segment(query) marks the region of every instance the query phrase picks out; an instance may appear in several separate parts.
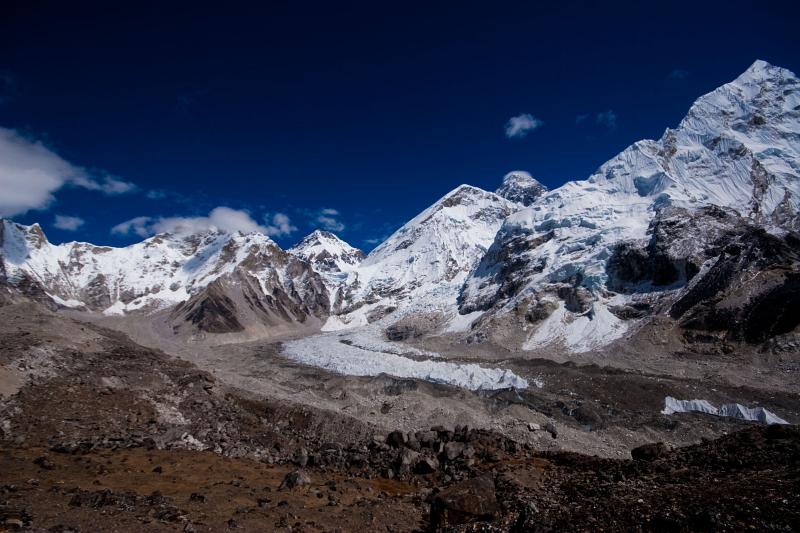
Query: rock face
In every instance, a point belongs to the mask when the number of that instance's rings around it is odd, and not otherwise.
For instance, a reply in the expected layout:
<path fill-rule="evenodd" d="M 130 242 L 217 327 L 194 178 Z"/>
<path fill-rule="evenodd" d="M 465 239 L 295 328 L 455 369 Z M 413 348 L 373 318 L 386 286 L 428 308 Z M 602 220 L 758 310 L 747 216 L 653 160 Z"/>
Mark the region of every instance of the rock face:
<path fill-rule="evenodd" d="M 492 342 L 513 350 L 563 349 L 578 352 L 600 348 L 636 331 L 654 316 L 677 325 L 686 342 L 725 352 L 735 342 L 758 344 L 781 337 L 780 346 L 797 346 L 799 269 L 797 257 L 800 202 L 800 80 L 792 73 L 759 60 L 735 80 L 698 99 L 677 127 L 666 131 L 660 139 L 638 141 L 600 167 L 591 177 L 549 191 L 522 170 L 507 174 L 496 194 L 462 184 L 414 218 L 366 256 L 328 232 L 316 231 L 286 253 L 263 234 L 227 234 L 213 230 L 190 235 L 159 235 L 125 248 L 100 247 L 84 243 L 50 244 L 37 224 L 29 227 L 4 220 L 0 228 L 2 299 L 21 294 L 52 305 L 115 314 L 172 308 L 172 319 L 210 333 L 245 331 L 255 323 L 302 322 L 311 316 L 326 320 L 323 329 L 332 330 L 375 324 L 390 340 L 405 340 L 444 333 L 459 335 L 468 342 Z"/>
<path fill-rule="evenodd" d="M 488 248 L 503 220 L 520 206 L 495 194 L 467 185 L 462 185 L 450 192 L 406 224 L 370 253 L 357 269 L 349 275 L 339 300 L 333 305 L 340 325 L 353 326 L 370 322 L 370 314 L 380 310 L 395 309 L 412 305 L 433 307 L 452 304 L 463 282 Z M 381 317 L 387 313 L 377 313 Z"/>
<path fill-rule="evenodd" d="M 630 331 L 634 319 L 654 313 L 650 301 L 668 295 L 683 300 L 668 313 L 690 325 L 711 329 L 725 322 L 720 313 L 702 313 L 692 322 L 686 313 L 703 298 L 698 291 L 711 298 L 714 279 L 726 279 L 722 284 L 732 287 L 738 282 L 722 275 L 723 263 L 735 268 L 725 246 L 730 239 L 748 239 L 744 249 L 774 247 L 769 237 L 756 238 L 757 228 L 781 235 L 796 229 L 800 189 L 800 81 L 790 72 L 757 60 L 742 76 L 697 100 L 677 129 L 668 129 L 659 141 L 639 141 L 605 164 L 586 181 L 570 182 L 541 196 L 528 207 L 507 218 L 484 258 L 466 281 L 458 302 L 461 314 L 483 311 L 485 316 L 476 323 L 485 339 L 501 328 L 527 330 L 520 347 L 535 350 L 555 343 L 577 352 L 605 345 Z M 796 264 L 786 256 L 793 237 L 783 237 L 782 268 L 790 268 L 774 282 L 792 296 Z M 762 307 L 754 302 L 733 312 L 737 325 L 748 321 L 743 316 L 760 316 Z M 724 252 L 725 257 L 710 278 L 700 267 Z M 750 237 L 731 233 L 731 224 L 748 223 Z M 772 316 L 781 331 L 793 329 L 792 320 Z M 691 283 L 698 284 L 693 297 L 678 293 Z M 763 266 L 747 254 L 750 273 Z M 742 331 L 734 336 L 753 340 L 753 334 Z M 783 308 L 775 312 L 783 318 L 789 313 Z"/>
<path fill-rule="evenodd" d="M 452 486 L 436 495 L 432 501 L 430 514 L 431 522 L 431 527 L 435 532 L 443 527 L 491 520 L 495 513 L 499 512 L 499 507 L 495 494 L 495 487 L 491 478 L 483 476 L 471 479 Z"/>
<path fill-rule="evenodd" d="M 334 274 L 338 274 L 355 271 L 365 256 L 363 251 L 351 246 L 332 233 L 320 230 L 316 230 L 287 251 L 291 254 L 301 258 L 311 264 L 316 271 Z"/>
<path fill-rule="evenodd" d="M 38 224 L 26 227 L 3 219 L 0 229 L 4 282 L 17 291 L 58 306 L 101 312 L 108 315 L 154 311 L 177 305 L 170 315 L 178 328 L 184 321 L 205 332 L 222 333 L 242 331 L 248 322 L 274 323 L 282 321 L 305 321 L 308 316 L 326 317 L 330 302 L 323 280 L 305 261 L 283 251 L 268 237 L 259 233 L 229 233 L 213 230 L 192 234 L 163 234 L 124 248 L 99 247 L 84 243 L 50 244 Z"/>
<path fill-rule="evenodd" d="M 537 181 L 528 173 L 524 171 L 512 171 L 503 178 L 502 185 L 494 192 L 498 195 L 511 201 L 527 207 L 533 203 L 547 191 L 547 187 Z"/>

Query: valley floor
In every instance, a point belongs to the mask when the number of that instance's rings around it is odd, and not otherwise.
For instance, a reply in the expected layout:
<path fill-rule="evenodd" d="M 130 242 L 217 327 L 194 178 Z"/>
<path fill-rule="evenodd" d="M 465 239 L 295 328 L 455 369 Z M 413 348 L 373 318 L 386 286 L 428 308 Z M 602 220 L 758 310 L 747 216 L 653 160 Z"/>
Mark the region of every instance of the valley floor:
<path fill-rule="evenodd" d="M 431 364 L 478 365 L 502 370 L 528 382 L 530 387 L 469 390 L 448 384 L 365 371 L 359 377 L 337 374 L 292 360 L 285 352 L 292 342 L 251 342 L 212 347 L 198 342 L 167 354 L 140 330 L 127 335 L 97 324 L 55 314 L 29 303 L 0 306 L 0 528 L 46 531 L 147 530 L 339 531 L 508 531 L 596 529 L 800 529 L 800 433 L 791 426 L 767 426 L 699 413 L 661 415 L 665 396 L 764 406 L 790 422 L 800 421 L 800 398 L 790 387 L 748 386 L 714 375 L 683 377 L 541 359 L 489 358 L 477 353 L 431 355 L 427 350 L 327 336 L 340 345 Z M 655 441 L 665 445 L 641 448 L 633 460 L 630 450 Z M 484 520 L 482 527 L 458 524 Z"/>

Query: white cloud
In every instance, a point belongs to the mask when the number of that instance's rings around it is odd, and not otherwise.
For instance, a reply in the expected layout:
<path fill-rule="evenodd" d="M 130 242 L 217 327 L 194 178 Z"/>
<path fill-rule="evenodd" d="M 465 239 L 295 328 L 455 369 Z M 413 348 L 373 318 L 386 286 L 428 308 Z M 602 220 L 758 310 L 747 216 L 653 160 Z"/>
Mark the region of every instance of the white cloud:
<path fill-rule="evenodd" d="M 81 217 L 62 215 L 56 214 L 53 225 L 57 228 L 62 230 L 69 231 L 75 231 L 86 223 Z"/>
<path fill-rule="evenodd" d="M 613 129 L 617 127 L 617 116 L 613 110 L 607 110 L 609 111 L 598 113 L 596 116 L 596 124 L 603 125 L 610 129 Z"/>
<path fill-rule="evenodd" d="M 271 223 L 268 223 L 266 230 L 267 235 L 272 236 L 285 236 L 297 231 L 298 228 L 292 224 L 290 219 L 286 214 L 280 213 L 275 213 L 271 219 Z M 265 216 L 265 221 L 270 222 L 268 216 Z"/>
<path fill-rule="evenodd" d="M 68 184 L 109 194 L 120 194 L 133 191 L 136 187 L 131 183 L 109 176 L 104 177 L 99 181 L 89 175 L 86 170 L 70 163 L 62 158 L 39 141 L 29 139 L 10 129 L 0 127 L 0 206 L 0 216 L 12 216 L 24 213 L 30 210 L 47 208 L 54 200 L 54 192 Z"/>
<path fill-rule="evenodd" d="M 536 129 L 544 124 L 542 121 L 530 114 L 520 114 L 509 119 L 505 127 L 505 134 L 507 138 L 523 138 Z"/>
<path fill-rule="evenodd" d="M 111 234 L 127 235 L 132 233 L 144 238 L 152 234 L 150 228 L 150 224 L 153 219 L 151 217 L 143 216 L 139 216 L 118 224 L 111 228 Z"/>
<path fill-rule="evenodd" d="M 279 236 L 288 235 L 298 229 L 292 225 L 288 216 L 282 213 L 275 213 L 271 218 L 271 223 L 266 226 L 257 223 L 247 211 L 234 209 L 226 207 L 216 207 L 207 216 L 191 217 L 182 217 L 178 216 L 166 217 L 136 217 L 118 224 L 111 229 L 112 233 L 122 235 L 133 234 L 144 237 L 161 233 L 179 233 L 184 234 L 200 232 L 213 228 L 231 233 L 238 231 L 245 233 L 258 232 L 271 236 Z"/>
<path fill-rule="evenodd" d="M 340 221 L 333 217 L 322 215 L 320 215 L 316 220 L 319 225 L 324 229 L 328 231 L 336 232 L 340 232 L 344 230 L 346 226 Z"/>
<path fill-rule="evenodd" d="M 345 224 L 338 219 L 340 213 L 337 209 L 331 208 L 321 208 L 315 213 L 313 215 L 312 225 L 317 226 L 325 230 L 335 232 L 341 232 L 346 228 Z"/>
<path fill-rule="evenodd" d="M 71 180 L 71 184 L 90 190 L 99 191 L 109 195 L 116 195 L 128 193 L 137 190 L 137 186 L 135 184 L 121 180 L 112 176 L 104 176 L 100 182 L 83 174 L 77 176 Z"/>

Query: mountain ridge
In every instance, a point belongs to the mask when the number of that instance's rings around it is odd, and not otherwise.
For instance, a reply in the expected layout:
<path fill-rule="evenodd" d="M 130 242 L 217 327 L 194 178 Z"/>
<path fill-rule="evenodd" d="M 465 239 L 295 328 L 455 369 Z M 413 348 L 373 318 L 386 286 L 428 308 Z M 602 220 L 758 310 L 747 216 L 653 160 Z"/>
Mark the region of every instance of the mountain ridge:
<path fill-rule="evenodd" d="M 690 244 L 677 251 L 655 237 L 670 224 L 669 237 L 688 244 L 686 228 L 708 233 L 707 246 L 724 249 L 722 239 L 742 239 L 736 224 L 783 235 L 800 228 L 800 81 L 789 71 L 758 60 L 734 80 L 698 98 L 676 128 L 668 128 L 659 140 L 639 140 L 599 167 L 590 177 L 548 190 L 525 171 L 510 171 L 495 193 L 462 183 L 402 226 L 366 256 L 328 231 L 316 230 L 285 251 L 265 235 L 221 232 L 213 229 L 194 235 L 158 235 L 124 248 L 98 247 L 85 242 L 51 245 L 38 224 L 27 227 L 2 221 L 2 274 L 5 281 L 64 307 L 80 307 L 107 314 L 155 310 L 180 305 L 206 310 L 227 308 L 219 287 L 238 293 L 244 280 L 255 279 L 259 294 L 239 295 L 237 305 L 257 309 L 261 305 L 292 321 L 314 316 L 326 322 L 324 329 L 342 329 L 380 321 L 388 326 L 409 315 L 433 316 L 431 330 L 465 336 L 468 342 L 494 341 L 511 349 L 537 350 L 559 343 L 572 352 L 598 348 L 631 333 L 649 313 L 630 312 L 645 301 L 675 298 L 719 259 Z M 668 285 L 659 284 L 664 274 L 653 274 L 647 265 L 683 271 Z M 722 216 L 706 211 L 709 206 L 732 210 L 737 216 Z M 675 223 L 676 212 L 686 221 L 706 221 L 708 226 Z M 777 246 L 750 236 L 748 246 Z M 629 271 L 638 268 L 650 272 L 651 280 Z M 766 263 L 747 263 L 747 268 L 765 268 Z M 795 268 L 787 256 L 782 268 Z"/>

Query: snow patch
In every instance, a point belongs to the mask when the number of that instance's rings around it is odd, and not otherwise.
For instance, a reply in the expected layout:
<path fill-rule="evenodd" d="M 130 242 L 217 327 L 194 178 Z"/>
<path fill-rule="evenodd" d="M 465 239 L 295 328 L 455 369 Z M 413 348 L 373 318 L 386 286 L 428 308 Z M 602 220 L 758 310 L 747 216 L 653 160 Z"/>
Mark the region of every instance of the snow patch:
<path fill-rule="evenodd" d="M 623 336 L 628 329 L 628 325 L 609 311 L 605 302 L 596 301 L 592 304 L 592 308 L 584 314 L 577 315 L 568 311 L 563 302 L 559 302 L 557 309 L 539 325 L 535 332 L 522 348 L 526 350 L 531 350 L 549 345 L 560 341 L 571 351 L 575 353 L 585 352 L 606 344 Z"/>

